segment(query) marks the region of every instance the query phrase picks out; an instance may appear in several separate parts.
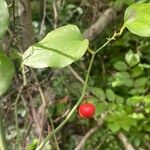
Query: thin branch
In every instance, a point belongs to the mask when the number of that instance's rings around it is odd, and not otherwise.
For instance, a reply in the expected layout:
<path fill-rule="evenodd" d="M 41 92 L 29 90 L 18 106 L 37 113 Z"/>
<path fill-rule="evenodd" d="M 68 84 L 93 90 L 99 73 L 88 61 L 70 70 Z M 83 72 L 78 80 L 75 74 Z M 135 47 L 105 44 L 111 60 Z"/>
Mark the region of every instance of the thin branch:
<path fill-rule="evenodd" d="M 57 5 L 57 1 L 55 0 L 53 0 L 53 4 L 54 18 L 54 29 L 56 29 L 57 28 L 58 18 Z"/>
<path fill-rule="evenodd" d="M 39 39 L 44 35 L 45 29 L 45 24 L 46 12 L 46 8 L 47 0 L 44 0 L 43 5 L 43 14 L 41 24 L 40 30 L 38 38 Z"/>
<path fill-rule="evenodd" d="M 150 143 L 144 140 L 145 145 L 149 150 L 150 148 Z"/>
<path fill-rule="evenodd" d="M 39 82 L 37 78 L 37 76 L 32 68 L 31 71 L 35 80 L 38 85 L 39 90 L 42 102 L 44 107 L 46 106 L 46 101 L 43 91 Z"/>
<path fill-rule="evenodd" d="M 81 150 L 83 147 L 88 138 L 93 134 L 103 125 L 104 121 L 105 117 L 106 119 L 107 113 L 106 111 L 104 114 L 103 113 L 99 119 L 98 118 L 97 125 L 90 129 L 82 138 L 82 139 L 78 145 L 74 150 Z"/>
<path fill-rule="evenodd" d="M 27 123 L 27 127 L 26 132 L 22 138 L 23 143 L 25 143 L 27 137 L 30 132 L 30 131 L 32 127 L 33 122 L 29 117 L 29 121 Z M 29 116 L 30 116 L 29 111 L 29 109 L 25 100 L 25 98 L 22 94 L 21 97 L 21 98 L 23 102 L 25 109 Z"/>
<path fill-rule="evenodd" d="M 21 140 L 19 128 L 18 123 L 18 112 L 17 105 L 22 92 L 24 88 L 27 83 L 25 72 L 25 70 L 24 65 L 21 66 L 22 72 L 23 85 L 19 87 L 21 88 L 19 90 L 17 96 L 18 97 L 16 97 L 14 106 L 15 112 L 15 123 L 17 134 L 17 139 L 18 143 L 17 141 L 18 147 L 20 150 L 21 150 Z"/>
<path fill-rule="evenodd" d="M 70 110 L 68 108 L 65 113 L 64 111 L 64 114 L 60 117 L 57 118 L 52 122 L 56 123 L 62 119 L 63 118 L 67 116 Z"/>
<path fill-rule="evenodd" d="M 59 145 L 57 141 L 56 135 L 54 135 L 54 139 L 56 147 L 56 150 L 60 150 Z M 54 130 L 54 126 L 52 118 L 50 116 L 50 121 L 52 129 L 52 132 Z"/>
<path fill-rule="evenodd" d="M 99 35 L 104 29 L 115 17 L 116 13 L 113 8 L 109 8 L 105 10 L 100 16 L 97 20 L 97 21 L 84 31 L 84 34 L 83 34 L 87 39 L 92 40 L 97 36 L 95 35 Z"/>
<path fill-rule="evenodd" d="M 83 85 L 84 83 L 84 81 L 76 71 L 70 66 L 68 66 L 69 69 L 78 81 L 80 81 Z"/>
<path fill-rule="evenodd" d="M 21 150 L 21 143 L 20 130 L 18 124 L 18 112 L 17 105 L 20 97 L 23 89 L 24 87 L 25 86 L 21 86 L 18 92 L 18 94 L 16 98 L 14 107 L 15 111 L 15 123 L 17 134 L 17 142 L 19 150 Z"/>
<path fill-rule="evenodd" d="M 32 115 L 35 125 L 36 129 L 36 133 L 40 138 L 41 134 L 41 127 L 39 123 L 39 118 L 37 117 L 37 113 L 34 106 L 33 99 L 33 98 L 30 92 L 29 91 L 28 89 L 27 92 L 29 97 L 31 108 Z"/>
<path fill-rule="evenodd" d="M 120 140 L 124 146 L 125 150 L 135 150 L 133 146 L 129 143 L 129 141 L 125 135 L 121 132 L 120 131 L 117 135 Z"/>
<path fill-rule="evenodd" d="M 0 149 L 3 150 L 8 150 L 8 146 L 5 135 L 5 129 L 4 129 L 2 117 L 1 112 L 0 113 Z"/>

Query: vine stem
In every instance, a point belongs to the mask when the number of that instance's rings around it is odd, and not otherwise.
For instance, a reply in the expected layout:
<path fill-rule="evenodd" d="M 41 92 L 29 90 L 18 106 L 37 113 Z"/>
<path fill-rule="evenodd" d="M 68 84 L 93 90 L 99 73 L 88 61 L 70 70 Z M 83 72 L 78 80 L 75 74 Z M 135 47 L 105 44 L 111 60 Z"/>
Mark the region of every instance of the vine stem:
<path fill-rule="evenodd" d="M 18 150 L 21 150 L 21 138 L 20 131 L 18 123 L 18 110 L 17 105 L 22 92 L 27 83 L 25 72 L 25 69 L 23 64 L 21 67 L 23 82 L 23 84 L 20 88 L 18 92 L 17 96 L 15 100 L 14 106 L 15 112 L 15 124 L 17 135 L 17 142 Z"/>
<path fill-rule="evenodd" d="M 91 53 L 91 49 L 89 49 L 91 54 L 92 54 L 92 55 L 88 69 L 85 81 L 83 87 L 82 93 L 81 96 L 77 102 L 68 115 L 64 120 L 62 123 L 60 123 L 56 129 L 49 133 L 48 134 L 47 136 L 43 141 L 36 149 L 37 150 L 41 150 L 49 140 L 49 139 L 57 133 L 68 121 L 78 107 L 82 101 L 82 99 L 83 99 L 86 92 L 87 85 L 90 74 L 90 73 L 94 59 L 96 54 L 99 52 L 107 45 L 113 40 L 115 40 L 116 37 L 120 36 L 123 32 L 125 28 L 124 24 L 118 33 L 114 32 L 114 35 L 110 38 L 107 39 L 107 42 L 106 42 L 98 49 L 94 52 L 93 50 Z"/>
<path fill-rule="evenodd" d="M 56 150 L 60 150 L 59 146 L 56 135 L 54 135 L 54 139 L 56 147 Z M 54 126 L 53 121 L 50 115 L 51 128 L 52 126 L 52 132 L 54 130 Z"/>
<path fill-rule="evenodd" d="M 0 150 L 8 150 L 8 147 L 5 135 L 5 130 L 4 129 L 2 117 L 0 112 Z"/>
<path fill-rule="evenodd" d="M 20 131 L 18 123 L 18 110 L 17 106 L 19 99 L 21 95 L 22 89 L 23 91 L 24 86 L 21 86 L 18 92 L 18 94 L 16 98 L 14 107 L 15 111 L 15 124 L 17 135 L 17 145 L 19 150 L 21 150 L 21 140 Z"/>
<path fill-rule="evenodd" d="M 86 77 L 86 78 L 83 89 L 81 97 L 79 99 L 76 104 L 65 119 L 55 130 L 52 131 L 54 132 L 50 132 L 40 145 L 35 149 L 37 150 L 41 150 L 48 141 L 54 134 L 55 136 L 55 133 L 59 131 L 68 121 L 69 119 L 75 111 L 81 102 L 85 94 L 88 80 L 92 65 L 95 55 L 96 54 L 93 54 L 89 65 L 88 71 Z"/>

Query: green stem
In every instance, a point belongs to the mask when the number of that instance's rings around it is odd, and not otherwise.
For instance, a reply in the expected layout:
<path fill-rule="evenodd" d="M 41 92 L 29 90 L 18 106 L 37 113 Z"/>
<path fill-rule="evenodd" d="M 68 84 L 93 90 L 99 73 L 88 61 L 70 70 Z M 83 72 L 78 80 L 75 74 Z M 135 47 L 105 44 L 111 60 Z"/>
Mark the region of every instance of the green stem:
<path fill-rule="evenodd" d="M 90 73 L 94 59 L 96 54 L 99 52 L 107 45 L 113 40 L 115 40 L 115 38 L 121 35 L 125 28 L 124 24 L 121 29 L 118 33 L 115 32 L 113 36 L 107 40 L 107 42 L 103 44 L 100 48 L 93 53 L 93 52 L 91 53 L 92 55 L 88 69 L 86 77 L 83 88 L 81 96 L 74 107 L 72 109 L 68 115 L 64 120 L 56 129 L 49 133 L 48 134 L 47 136 L 43 141 L 36 149 L 37 150 L 41 150 L 49 140 L 49 139 L 57 133 L 68 121 L 78 107 L 82 101 L 86 92 L 87 85 Z"/>
<path fill-rule="evenodd" d="M 0 113 L 0 150 L 8 150 L 8 147 L 5 135 L 5 131 L 3 125 L 2 117 Z"/>
<path fill-rule="evenodd" d="M 89 65 L 88 71 L 86 77 L 86 78 L 83 89 L 81 97 L 79 99 L 76 104 L 65 119 L 55 130 L 52 131 L 54 132 L 50 132 L 40 145 L 35 149 L 37 150 L 41 150 L 51 137 L 57 133 L 55 132 L 58 132 L 68 121 L 77 108 L 81 102 L 85 94 L 88 80 L 91 69 L 95 55 L 96 54 L 93 54 Z"/>
<path fill-rule="evenodd" d="M 22 91 L 24 87 L 25 86 L 21 86 L 19 92 L 18 90 L 18 94 L 15 101 L 15 124 L 17 135 L 17 141 L 18 149 L 21 150 L 21 143 L 20 130 L 18 124 L 18 112 L 17 105 Z"/>
<path fill-rule="evenodd" d="M 57 141 L 57 138 L 55 134 L 54 135 L 54 139 L 56 147 L 56 150 L 60 150 L 59 145 Z M 52 118 L 50 117 L 51 126 L 52 128 L 52 132 L 54 130 L 54 126 Z"/>

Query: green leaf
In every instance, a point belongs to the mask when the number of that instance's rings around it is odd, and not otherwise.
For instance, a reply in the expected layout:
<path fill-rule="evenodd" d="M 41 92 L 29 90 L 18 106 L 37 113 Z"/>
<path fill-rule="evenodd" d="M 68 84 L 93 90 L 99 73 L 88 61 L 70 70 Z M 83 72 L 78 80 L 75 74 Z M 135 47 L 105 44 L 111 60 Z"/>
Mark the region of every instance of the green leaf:
<path fill-rule="evenodd" d="M 144 69 L 142 67 L 138 66 L 134 67 L 131 71 L 132 78 L 133 77 L 135 78 L 138 77 L 143 74 Z"/>
<path fill-rule="evenodd" d="M 146 104 L 150 104 L 150 95 L 148 95 L 144 97 L 144 101 Z"/>
<path fill-rule="evenodd" d="M 142 114 L 144 113 L 133 113 L 131 116 L 132 118 L 140 120 L 138 119 L 144 119 L 146 117 Z"/>
<path fill-rule="evenodd" d="M 114 132 L 116 132 L 121 128 L 127 131 L 129 130 L 131 126 L 135 126 L 137 125 L 137 121 L 133 118 L 131 116 L 130 117 L 128 113 L 122 110 L 118 112 L 113 112 L 115 113 L 108 115 L 110 116 L 107 116 L 106 120 L 109 128 Z"/>
<path fill-rule="evenodd" d="M 129 91 L 129 94 L 135 95 L 138 94 L 142 94 L 146 92 L 146 89 L 143 87 L 137 87 L 139 88 L 134 88 Z"/>
<path fill-rule="evenodd" d="M 149 37 L 150 35 L 150 3 L 136 3 L 134 4 L 133 4 L 126 9 L 124 17 L 124 22 L 125 26 L 129 29 L 129 31 L 137 35 L 144 37 Z"/>
<path fill-rule="evenodd" d="M 116 97 L 116 96 L 113 90 L 109 89 L 106 89 L 106 96 L 109 101 L 114 101 Z"/>
<path fill-rule="evenodd" d="M 133 85 L 133 80 L 131 78 L 129 73 L 125 72 L 117 72 L 114 76 L 115 80 L 112 82 L 112 86 L 115 87 L 124 85 L 128 87 L 132 87 Z"/>
<path fill-rule="evenodd" d="M 135 147 L 140 147 L 140 145 L 142 141 L 142 139 L 137 137 L 135 137 L 133 145 L 137 146 Z"/>
<path fill-rule="evenodd" d="M 67 109 L 67 104 L 65 103 L 58 103 L 56 104 L 55 105 L 56 111 L 56 115 L 61 115 L 64 111 L 65 113 L 66 107 Z"/>
<path fill-rule="evenodd" d="M 136 104 L 142 101 L 143 97 L 141 96 L 135 96 L 128 98 L 126 102 L 127 105 L 131 105 L 131 106 Z"/>
<path fill-rule="evenodd" d="M 80 31 L 77 26 L 73 25 L 67 25 L 62 27 L 61 27 L 51 32 L 42 40 L 38 43 L 34 45 L 29 47 L 27 51 L 23 54 L 23 64 L 35 68 L 43 68 L 48 67 L 57 68 L 61 68 L 66 66 L 69 65 L 75 61 L 79 60 L 85 53 L 88 47 L 89 43 L 90 42 L 86 39 L 84 39 L 80 32 Z"/>
<path fill-rule="evenodd" d="M 114 124 L 110 123 L 112 124 L 108 124 L 108 128 L 114 133 L 118 132 L 120 130 L 121 126 L 118 124 Z"/>
<path fill-rule="evenodd" d="M 9 58 L 5 55 L 1 53 L 0 54 L 0 95 L 2 95 L 8 88 L 12 78 L 14 74 L 14 67 L 12 63 Z"/>
<path fill-rule="evenodd" d="M 2 38 L 6 30 L 7 30 L 8 24 L 9 15 L 6 1 L 4 0 L 0 0 L 0 40 Z"/>
<path fill-rule="evenodd" d="M 124 130 L 129 131 L 130 127 L 132 126 L 136 126 L 137 125 L 137 121 L 133 118 L 129 116 L 124 116 L 124 118 L 121 123 L 121 126 Z"/>
<path fill-rule="evenodd" d="M 92 87 L 91 89 L 90 87 L 91 92 L 98 98 L 103 101 L 106 99 L 105 92 L 100 88 L 96 87 Z"/>
<path fill-rule="evenodd" d="M 140 58 L 138 54 L 137 53 L 133 53 L 133 51 L 131 50 L 127 52 L 125 56 L 125 59 L 129 66 L 133 67 L 134 66 L 138 63 L 140 62 Z"/>
<path fill-rule="evenodd" d="M 119 105 L 120 104 L 124 102 L 124 98 L 118 95 L 116 95 L 116 101 Z"/>
<path fill-rule="evenodd" d="M 124 71 L 128 69 L 127 64 L 123 61 L 119 61 L 115 63 L 113 64 L 115 65 L 113 65 L 115 69 L 117 69 L 119 71 Z"/>
<path fill-rule="evenodd" d="M 38 144 L 39 140 L 37 139 L 33 139 L 32 143 L 28 145 L 27 146 L 26 150 L 35 150 Z"/>
<path fill-rule="evenodd" d="M 92 102 L 95 106 L 96 107 L 96 111 L 94 116 L 97 117 L 101 115 L 105 110 L 106 112 L 107 106 L 106 108 L 106 104 L 102 103 L 99 102 L 95 100 L 96 101 L 92 101 Z"/>
<path fill-rule="evenodd" d="M 135 88 L 142 87 L 144 87 L 148 81 L 148 78 L 144 77 L 142 77 L 137 79 L 136 79 L 134 84 Z"/>

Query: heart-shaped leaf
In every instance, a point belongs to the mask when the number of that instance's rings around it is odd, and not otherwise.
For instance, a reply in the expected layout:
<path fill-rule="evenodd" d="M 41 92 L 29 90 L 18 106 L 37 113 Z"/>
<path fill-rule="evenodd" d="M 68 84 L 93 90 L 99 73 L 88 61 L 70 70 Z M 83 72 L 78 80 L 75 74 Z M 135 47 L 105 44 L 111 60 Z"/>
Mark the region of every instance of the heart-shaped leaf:
<path fill-rule="evenodd" d="M 131 32 L 137 35 L 145 37 L 149 37 L 150 35 L 150 3 L 137 3 L 133 4 L 126 9 L 124 19 L 125 25 L 129 30 Z"/>
<path fill-rule="evenodd" d="M 88 47 L 89 43 L 87 39 L 83 39 L 85 38 L 81 35 L 80 31 L 77 26 L 73 25 L 67 25 L 62 27 L 61 27 L 47 34 L 47 36 L 42 40 L 40 42 L 29 47 L 27 51 L 23 54 L 23 64 L 35 68 L 43 68 L 48 67 L 57 68 L 61 68 L 66 66 L 80 59 L 85 53 Z"/>
<path fill-rule="evenodd" d="M 7 4 L 5 0 L 0 0 L 0 39 L 1 39 L 5 32 L 8 26 L 9 13 L 8 12 Z"/>
<path fill-rule="evenodd" d="M 9 85 L 14 74 L 14 68 L 13 64 L 9 58 L 5 55 L 1 53 L 0 54 L 0 96 L 8 89 Z"/>

